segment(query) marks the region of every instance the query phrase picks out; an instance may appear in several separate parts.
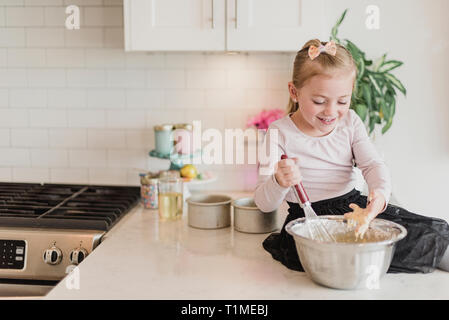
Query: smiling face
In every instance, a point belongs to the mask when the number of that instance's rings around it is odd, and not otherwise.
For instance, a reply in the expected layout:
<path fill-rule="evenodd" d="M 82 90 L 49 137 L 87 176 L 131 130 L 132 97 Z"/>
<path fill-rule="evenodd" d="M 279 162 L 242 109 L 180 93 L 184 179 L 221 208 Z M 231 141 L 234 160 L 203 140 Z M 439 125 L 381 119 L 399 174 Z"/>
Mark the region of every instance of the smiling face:
<path fill-rule="evenodd" d="M 299 105 L 299 109 L 293 114 L 292 119 L 301 130 L 308 135 L 313 136 L 324 136 L 330 133 L 335 127 L 337 123 L 345 116 L 349 109 L 355 76 L 355 73 L 339 72 L 331 76 L 322 74 L 316 75 L 311 78 L 298 90 L 291 81 L 288 85 L 290 94 L 293 101 L 297 101 Z"/>

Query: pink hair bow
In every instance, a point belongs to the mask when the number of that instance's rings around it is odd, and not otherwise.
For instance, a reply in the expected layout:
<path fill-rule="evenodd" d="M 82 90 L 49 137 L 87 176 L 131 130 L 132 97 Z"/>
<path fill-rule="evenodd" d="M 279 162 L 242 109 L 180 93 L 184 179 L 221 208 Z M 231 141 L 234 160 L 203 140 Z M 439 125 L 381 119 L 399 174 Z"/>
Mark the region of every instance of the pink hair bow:
<path fill-rule="evenodd" d="M 309 47 L 308 54 L 311 60 L 313 60 L 320 55 L 320 53 L 324 52 L 333 56 L 335 56 L 336 55 L 337 47 L 334 41 L 330 41 L 325 44 L 327 45 L 321 45 L 318 47 L 312 45 Z"/>

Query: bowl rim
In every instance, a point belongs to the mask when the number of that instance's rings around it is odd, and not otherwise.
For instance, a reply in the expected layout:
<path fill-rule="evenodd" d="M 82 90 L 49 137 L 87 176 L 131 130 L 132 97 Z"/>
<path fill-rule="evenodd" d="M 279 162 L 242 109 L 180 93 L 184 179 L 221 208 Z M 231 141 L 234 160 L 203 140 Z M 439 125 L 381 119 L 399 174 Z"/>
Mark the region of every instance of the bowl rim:
<path fill-rule="evenodd" d="M 307 218 L 303 217 L 302 218 L 298 218 L 291 221 L 285 226 L 285 230 L 294 238 L 296 237 L 307 243 L 312 244 L 317 244 L 329 246 L 339 246 L 372 247 L 382 245 L 387 245 L 395 243 L 405 238 L 407 234 L 406 228 L 399 224 L 388 220 L 379 218 L 375 218 L 374 220 L 386 222 L 397 228 L 401 231 L 397 238 L 375 242 L 361 243 L 339 242 L 320 242 L 297 234 L 292 231 L 292 227 L 296 224 L 305 220 Z M 334 220 L 341 219 L 345 220 L 343 215 L 320 215 L 319 218 L 325 219 L 329 219 L 329 218 Z"/>
<path fill-rule="evenodd" d="M 220 194 L 207 194 L 203 195 L 193 195 L 186 199 L 186 203 L 201 206 L 211 206 L 224 205 L 228 204 L 232 202 L 232 198 L 226 195 Z M 197 200 L 195 200 L 195 197 L 206 197 L 204 198 L 211 197 L 218 197 L 225 198 L 227 199 L 222 201 L 216 202 L 201 202 Z"/>

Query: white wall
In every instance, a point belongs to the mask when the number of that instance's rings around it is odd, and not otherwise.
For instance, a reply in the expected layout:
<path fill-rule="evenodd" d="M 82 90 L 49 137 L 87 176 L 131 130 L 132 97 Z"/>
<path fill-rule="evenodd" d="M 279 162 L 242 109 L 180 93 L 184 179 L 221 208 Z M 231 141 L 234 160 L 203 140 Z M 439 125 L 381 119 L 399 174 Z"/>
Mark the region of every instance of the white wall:
<path fill-rule="evenodd" d="M 397 107 L 397 112 L 391 129 L 383 136 L 378 132 L 376 136 L 376 144 L 383 153 L 391 171 L 393 182 L 393 192 L 401 205 L 412 212 L 449 219 L 449 208 L 446 201 L 447 197 L 449 176 L 449 110 L 447 96 L 449 85 L 449 21 L 446 16 L 449 11 L 449 1 L 443 0 L 424 1 L 420 0 L 380 1 L 348 0 L 329 1 L 327 7 L 327 19 L 332 26 L 345 8 L 350 8 L 339 34 L 342 39 L 347 38 L 354 42 L 367 52 L 368 57 L 376 58 L 387 52 L 389 58 L 403 61 L 404 65 L 394 72 L 407 88 L 407 97 L 400 96 Z M 365 26 L 366 15 L 365 10 L 368 5 L 378 5 L 380 12 L 380 30 L 368 30 Z"/>

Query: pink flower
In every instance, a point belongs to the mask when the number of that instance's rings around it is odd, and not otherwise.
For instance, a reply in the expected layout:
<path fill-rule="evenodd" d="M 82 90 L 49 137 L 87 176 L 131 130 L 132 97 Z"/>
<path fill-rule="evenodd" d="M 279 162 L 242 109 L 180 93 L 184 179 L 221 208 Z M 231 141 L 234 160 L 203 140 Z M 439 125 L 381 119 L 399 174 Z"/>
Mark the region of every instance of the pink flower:
<path fill-rule="evenodd" d="M 271 110 L 264 110 L 262 111 L 257 115 L 251 118 L 247 121 L 247 127 L 253 127 L 253 126 L 259 129 L 264 129 L 264 130 L 268 129 L 269 125 L 273 122 L 279 119 L 284 116 L 284 111 L 280 109 L 273 109 Z"/>

